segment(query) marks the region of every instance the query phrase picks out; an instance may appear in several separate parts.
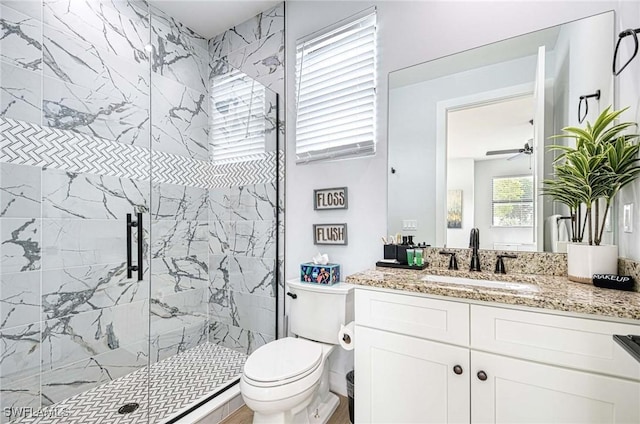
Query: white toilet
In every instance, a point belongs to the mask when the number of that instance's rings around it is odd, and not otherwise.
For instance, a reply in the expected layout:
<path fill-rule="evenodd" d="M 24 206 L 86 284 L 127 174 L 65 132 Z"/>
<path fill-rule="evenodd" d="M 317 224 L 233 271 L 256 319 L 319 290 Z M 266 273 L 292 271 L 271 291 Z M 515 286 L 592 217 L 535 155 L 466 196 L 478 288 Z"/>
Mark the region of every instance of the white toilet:
<path fill-rule="evenodd" d="M 254 411 L 253 423 L 326 423 L 339 404 L 339 398 L 329 391 L 329 368 L 327 359 L 339 343 L 338 339 L 339 327 L 353 319 L 353 285 L 344 283 L 327 286 L 306 283 L 288 282 L 290 330 L 299 338 L 288 337 L 271 342 L 259 348 L 249 356 L 245 364 L 240 383 L 240 389 L 246 405 Z"/>

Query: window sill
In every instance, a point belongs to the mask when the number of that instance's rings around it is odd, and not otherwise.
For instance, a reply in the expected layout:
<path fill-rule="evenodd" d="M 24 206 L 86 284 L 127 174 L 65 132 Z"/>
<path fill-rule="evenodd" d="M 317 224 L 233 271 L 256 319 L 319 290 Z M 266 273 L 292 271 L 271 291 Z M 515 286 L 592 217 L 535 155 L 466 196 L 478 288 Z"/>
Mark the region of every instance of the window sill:
<path fill-rule="evenodd" d="M 500 226 L 492 225 L 488 228 L 503 229 L 512 229 L 516 228 L 527 229 L 532 229 L 535 227 L 533 226 Z"/>

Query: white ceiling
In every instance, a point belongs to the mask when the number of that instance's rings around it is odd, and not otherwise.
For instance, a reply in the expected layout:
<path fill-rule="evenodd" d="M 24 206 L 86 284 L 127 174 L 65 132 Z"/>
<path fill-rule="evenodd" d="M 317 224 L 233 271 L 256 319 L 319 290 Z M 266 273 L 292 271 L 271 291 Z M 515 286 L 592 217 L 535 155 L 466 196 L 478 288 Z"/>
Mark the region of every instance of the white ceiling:
<path fill-rule="evenodd" d="M 510 155 L 486 156 L 487 150 L 497 150 L 523 148 L 525 143 L 533 137 L 533 128 L 529 121 L 534 117 L 534 103 L 533 96 L 526 96 L 449 112 L 447 116 L 447 155 L 449 159 L 456 158 L 472 158 L 476 160 L 482 160 L 508 157 Z"/>
<path fill-rule="evenodd" d="M 205 38 L 211 38 L 234 26 L 239 24 L 264 11 L 279 4 L 282 0 L 263 0 L 259 1 L 251 0 L 150 0 L 152 4 Z"/>

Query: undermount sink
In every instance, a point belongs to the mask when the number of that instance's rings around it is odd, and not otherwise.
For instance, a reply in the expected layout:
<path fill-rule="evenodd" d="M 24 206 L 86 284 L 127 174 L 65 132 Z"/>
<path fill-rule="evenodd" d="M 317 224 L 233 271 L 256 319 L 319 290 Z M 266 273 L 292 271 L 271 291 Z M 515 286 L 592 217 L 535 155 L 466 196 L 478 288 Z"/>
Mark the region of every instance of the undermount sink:
<path fill-rule="evenodd" d="M 457 284 L 471 286 L 512 290 L 516 291 L 535 292 L 539 291 L 537 286 L 530 284 L 513 282 L 492 280 L 474 279 L 451 276 L 428 275 L 422 278 L 423 281 L 448 284 Z"/>

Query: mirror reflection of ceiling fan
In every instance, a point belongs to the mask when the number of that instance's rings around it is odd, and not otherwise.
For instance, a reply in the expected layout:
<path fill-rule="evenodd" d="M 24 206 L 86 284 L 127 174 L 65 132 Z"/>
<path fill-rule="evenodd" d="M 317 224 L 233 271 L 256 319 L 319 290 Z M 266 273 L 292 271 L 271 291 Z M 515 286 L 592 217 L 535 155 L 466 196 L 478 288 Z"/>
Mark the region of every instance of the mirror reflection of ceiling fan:
<path fill-rule="evenodd" d="M 512 154 L 514 155 L 510 157 L 506 160 L 511 160 L 521 155 L 533 155 L 533 139 L 530 139 L 525 143 L 523 148 L 519 148 L 499 150 L 492 150 L 486 152 L 486 156 Z"/>

